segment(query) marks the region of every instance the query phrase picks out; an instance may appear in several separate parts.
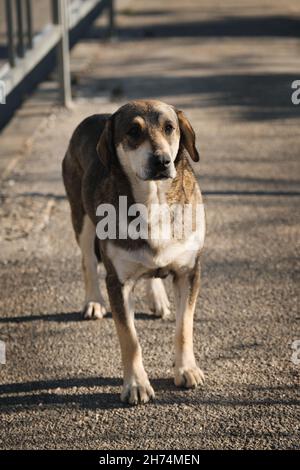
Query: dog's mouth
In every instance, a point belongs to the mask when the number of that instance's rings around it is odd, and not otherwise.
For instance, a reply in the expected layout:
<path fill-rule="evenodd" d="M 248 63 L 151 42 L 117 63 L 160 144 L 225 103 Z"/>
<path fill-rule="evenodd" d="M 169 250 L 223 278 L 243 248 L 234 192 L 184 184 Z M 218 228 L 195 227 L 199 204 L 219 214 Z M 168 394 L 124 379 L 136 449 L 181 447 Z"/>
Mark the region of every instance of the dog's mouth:
<path fill-rule="evenodd" d="M 139 178 L 143 180 L 144 181 L 157 181 L 162 180 L 173 179 L 171 175 L 169 174 L 157 174 L 155 175 L 151 175 L 141 178 Z"/>
<path fill-rule="evenodd" d="M 168 173 L 169 174 L 163 173 L 159 174 L 157 174 L 152 176 L 150 179 L 155 181 L 158 180 L 172 179 L 171 175 Z"/>
<path fill-rule="evenodd" d="M 157 181 L 161 180 L 174 179 L 175 175 L 172 175 L 170 171 L 168 170 L 161 170 L 163 171 L 155 172 L 155 173 L 150 171 L 145 175 L 142 177 L 139 175 L 137 175 L 138 177 L 144 181 Z"/>

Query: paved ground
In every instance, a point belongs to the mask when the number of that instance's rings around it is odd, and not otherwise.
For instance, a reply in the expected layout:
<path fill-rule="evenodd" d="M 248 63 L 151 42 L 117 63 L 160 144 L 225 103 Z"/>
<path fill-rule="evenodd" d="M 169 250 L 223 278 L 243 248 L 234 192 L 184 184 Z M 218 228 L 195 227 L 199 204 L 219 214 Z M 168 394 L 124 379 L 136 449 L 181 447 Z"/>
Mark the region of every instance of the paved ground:
<path fill-rule="evenodd" d="M 248 0 L 241 2 L 209 0 L 151 2 L 131 1 L 119 17 L 120 40 L 112 43 L 102 43 L 102 19 L 73 51 L 75 108 L 71 112 L 54 106 L 55 90 L 48 82 L 28 101 L 1 135 L 1 170 L 2 174 L 0 244 L 0 338 L 7 343 L 7 364 L 0 366 L 0 448 L 69 448 L 126 449 L 145 448 L 299 448 L 299 367 L 291 362 L 291 342 L 300 338 L 299 319 L 299 202 L 300 109 L 290 103 L 291 82 L 299 77 L 299 13 L 297 1 Z M 153 319 L 143 298 L 143 284 L 138 291 L 136 321 L 144 352 L 145 363 L 157 394 L 156 402 L 137 408 L 123 407 L 119 402 L 121 367 L 115 330 L 111 316 L 100 322 L 82 322 L 78 313 L 83 297 L 79 253 L 74 241 L 60 175 L 60 164 L 72 129 L 83 117 L 96 111 L 111 111 L 128 99 L 143 96 L 158 97 L 184 109 L 195 126 L 202 160 L 196 170 L 206 197 L 208 228 L 205 254 L 203 258 L 203 285 L 195 320 L 195 353 L 207 376 L 205 388 L 192 391 L 177 390 L 172 383 L 174 316 L 167 322 Z"/>

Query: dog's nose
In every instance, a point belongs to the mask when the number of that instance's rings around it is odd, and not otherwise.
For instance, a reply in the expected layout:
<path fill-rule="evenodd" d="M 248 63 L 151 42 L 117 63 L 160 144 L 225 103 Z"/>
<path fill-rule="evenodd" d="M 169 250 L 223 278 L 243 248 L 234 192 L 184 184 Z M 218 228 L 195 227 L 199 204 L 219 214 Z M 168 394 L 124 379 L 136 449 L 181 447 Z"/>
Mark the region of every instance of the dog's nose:
<path fill-rule="evenodd" d="M 163 170 L 167 169 L 170 165 L 171 164 L 171 160 L 169 156 L 165 154 L 164 154 L 153 157 L 155 158 L 155 165 L 158 170 Z"/>

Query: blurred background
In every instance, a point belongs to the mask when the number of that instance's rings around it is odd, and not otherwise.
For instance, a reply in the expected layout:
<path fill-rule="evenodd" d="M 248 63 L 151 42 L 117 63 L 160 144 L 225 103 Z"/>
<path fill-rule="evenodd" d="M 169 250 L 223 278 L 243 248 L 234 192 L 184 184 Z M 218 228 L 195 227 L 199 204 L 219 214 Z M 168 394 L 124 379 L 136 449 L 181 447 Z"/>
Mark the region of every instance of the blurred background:
<path fill-rule="evenodd" d="M 197 449 L 202 448 L 299 449 L 299 364 L 293 360 L 293 343 L 299 339 L 299 290 L 300 106 L 292 102 L 293 83 L 300 79 L 300 5 L 298 0 L 144 0 L 0 1 L 0 78 L 7 102 L 0 105 L 0 339 L 6 343 L 6 365 L 0 365 L 0 448 Z M 121 374 L 117 340 L 111 315 L 100 322 L 82 322 L 83 287 L 80 269 L 80 256 L 71 228 L 69 208 L 61 181 L 61 162 L 73 130 L 83 118 L 94 113 L 113 112 L 125 102 L 133 98 L 158 98 L 183 110 L 194 125 L 201 161 L 193 166 L 206 202 L 207 236 L 202 261 L 202 291 L 196 308 L 194 337 L 196 356 L 207 377 L 205 388 L 191 391 L 176 390 L 172 383 L 173 339 L 175 323 L 174 308 L 170 320 L 163 323 L 150 314 L 142 283 L 136 290 L 136 322 L 144 353 L 145 364 L 156 392 L 156 402 L 133 410 L 119 405 Z M 100 281 L 104 290 L 105 272 L 100 271 Z M 172 299 L 171 285 L 167 282 L 168 293 Z"/>

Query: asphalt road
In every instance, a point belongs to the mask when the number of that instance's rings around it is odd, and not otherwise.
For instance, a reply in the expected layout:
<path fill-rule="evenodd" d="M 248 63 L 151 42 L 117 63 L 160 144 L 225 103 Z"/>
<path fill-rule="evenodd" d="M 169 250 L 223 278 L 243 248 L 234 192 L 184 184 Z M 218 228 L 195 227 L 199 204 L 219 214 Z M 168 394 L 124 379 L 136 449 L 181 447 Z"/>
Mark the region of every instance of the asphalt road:
<path fill-rule="evenodd" d="M 183 2 L 172 0 L 162 5 L 156 0 L 133 2 L 119 16 L 119 41 L 101 42 L 104 32 L 101 19 L 72 52 L 75 104 L 71 112 L 51 105 L 53 88 L 47 83 L 30 99 L 0 137 L 3 160 L 10 162 L 8 147 L 18 140 L 21 149 L 6 171 L 1 185 L 0 230 L 0 339 L 6 343 L 7 352 L 6 365 L 0 365 L 0 449 L 141 449 L 300 448 L 299 387 L 300 366 L 292 361 L 292 342 L 300 338 L 299 318 L 299 182 L 300 108 L 291 104 L 291 82 L 299 77 L 299 12 L 296 1 L 249 0 L 242 2 L 195 1 Z M 195 354 L 206 375 L 205 387 L 188 391 L 177 389 L 172 380 L 174 309 L 170 320 L 164 322 L 151 316 L 140 284 L 136 298 L 136 323 L 142 345 L 145 365 L 156 392 L 156 402 L 134 408 L 120 405 L 121 374 L 120 351 L 111 315 L 99 322 L 82 321 L 79 312 L 83 299 L 79 252 L 75 243 L 60 174 L 60 164 L 72 130 L 82 118 L 92 113 L 112 111 L 122 103 L 134 97 L 157 97 L 185 110 L 196 130 L 201 162 L 195 167 L 205 198 L 207 217 L 207 238 L 202 263 L 202 292 L 197 305 L 195 323 Z M 31 121 L 39 124 L 29 136 L 28 127 Z"/>

